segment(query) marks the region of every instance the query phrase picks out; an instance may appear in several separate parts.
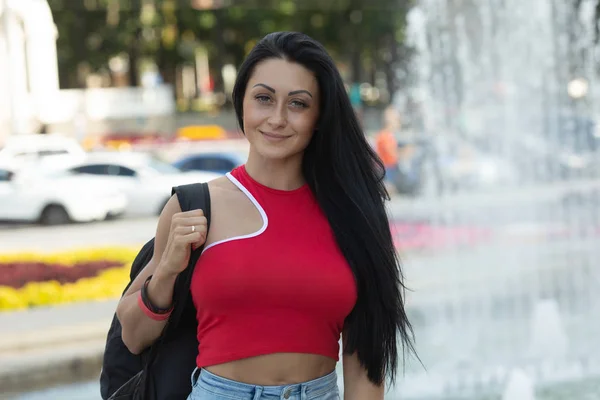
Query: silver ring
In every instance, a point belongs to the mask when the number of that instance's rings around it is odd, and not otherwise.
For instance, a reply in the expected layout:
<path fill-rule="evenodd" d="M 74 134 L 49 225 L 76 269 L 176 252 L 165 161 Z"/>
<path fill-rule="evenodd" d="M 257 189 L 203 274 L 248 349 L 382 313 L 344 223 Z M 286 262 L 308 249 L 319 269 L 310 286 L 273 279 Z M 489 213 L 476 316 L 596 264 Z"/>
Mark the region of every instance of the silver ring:
<path fill-rule="evenodd" d="M 192 233 L 196 232 L 195 231 L 195 225 L 192 225 L 191 229 L 192 227 Z"/>

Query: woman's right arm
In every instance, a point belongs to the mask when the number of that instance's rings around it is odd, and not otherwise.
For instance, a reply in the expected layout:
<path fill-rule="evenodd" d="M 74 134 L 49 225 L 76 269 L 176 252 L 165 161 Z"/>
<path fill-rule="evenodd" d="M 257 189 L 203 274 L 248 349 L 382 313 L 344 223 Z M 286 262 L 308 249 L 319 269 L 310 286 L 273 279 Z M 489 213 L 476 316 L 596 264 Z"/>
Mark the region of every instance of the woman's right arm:
<path fill-rule="evenodd" d="M 132 354 L 139 354 L 157 340 L 168 321 L 156 321 L 148 317 L 139 307 L 137 298 L 142 287 L 148 277 L 153 275 L 147 287 L 148 297 L 152 304 L 160 308 L 168 308 L 172 305 L 174 285 L 178 274 L 186 268 L 189 261 L 192 246 L 195 248 L 202 245 L 206 239 L 207 231 L 207 223 L 202 210 L 193 210 L 182 213 L 177 197 L 173 195 L 165 206 L 159 218 L 155 239 L 153 257 L 135 279 L 118 304 L 116 313 L 122 327 L 122 340 Z"/>

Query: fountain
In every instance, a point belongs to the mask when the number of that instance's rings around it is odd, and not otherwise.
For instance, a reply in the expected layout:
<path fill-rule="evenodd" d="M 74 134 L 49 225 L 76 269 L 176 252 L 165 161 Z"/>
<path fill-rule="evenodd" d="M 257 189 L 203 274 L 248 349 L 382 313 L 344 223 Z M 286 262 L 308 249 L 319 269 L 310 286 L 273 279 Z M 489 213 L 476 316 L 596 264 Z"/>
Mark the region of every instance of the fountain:
<path fill-rule="evenodd" d="M 538 358 L 546 358 L 550 357 L 559 358 L 565 358 L 568 354 L 568 339 L 566 335 L 564 324 L 558 308 L 558 304 L 553 300 L 541 300 L 536 306 L 533 315 L 531 327 L 531 346 L 530 350 L 533 357 Z"/>
<path fill-rule="evenodd" d="M 432 256 L 406 260 L 407 284 L 418 289 L 411 294 L 410 314 L 420 316 L 416 327 L 417 349 L 428 371 L 413 362 L 407 370 L 405 387 L 399 386 L 400 398 L 423 399 L 428 374 L 444 387 L 447 398 L 475 398 L 534 399 L 543 400 L 546 393 L 556 393 L 568 383 L 574 399 L 587 396 L 585 381 L 600 382 L 600 367 L 589 360 L 600 359 L 600 348 L 597 344 L 600 326 L 597 314 L 600 248 L 597 244 L 600 233 L 600 137 L 596 130 L 600 46 L 596 43 L 594 24 L 596 0 L 418 0 L 409 14 L 407 37 L 416 52 L 411 71 L 412 84 L 396 96 L 396 103 L 406 115 L 405 120 L 421 118 L 421 123 L 411 123 L 414 133 L 436 148 L 429 163 L 437 165 L 441 185 L 399 208 L 395 217 L 419 215 L 434 225 L 473 227 L 486 231 L 486 240 L 446 246 Z M 506 176 L 489 174 L 488 165 L 493 165 Z"/>
<path fill-rule="evenodd" d="M 587 145 L 586 124 L 592 118 L 594 101 L 597 97 L 594 67 L 595 48 L 592 18 L 595 0 L 583 1 L 578 14 L 571 2 L 558 0 L 420 0 L 409 16 L 409 37 L 418 54 L 414 72 L 415 83 L 408 95 L 415 98 L 421 106 L 428 133 L 461 136 L 516 164 L 521 181 L 557 180 L 564 171 L 573 173 L 578 160 L 573 151 Z M 556 161 L 548 159 L 548 152 L 561 148 Z M 520 155 L 529 151 L 530 160 L 524 160 Z M 569 143 L 571 138 L 579 143 Z"/>
<path fill-rule="evenodd" d="M 502 396 L 502 400 L 535 400 L 535 395 L 533 382 L 525 372 L 519 369 L 515 369 L 511 374 L 506 388 Z"/>

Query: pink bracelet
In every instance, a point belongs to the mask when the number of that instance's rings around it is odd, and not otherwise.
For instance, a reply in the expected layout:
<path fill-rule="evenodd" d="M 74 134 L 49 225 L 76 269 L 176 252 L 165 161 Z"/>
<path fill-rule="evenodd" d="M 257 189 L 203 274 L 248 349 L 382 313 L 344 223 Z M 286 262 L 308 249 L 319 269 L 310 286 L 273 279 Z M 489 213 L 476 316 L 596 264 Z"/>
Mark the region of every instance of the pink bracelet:
<path fill-rule="evenodd" d="M 166 313 L 159 314 L 157 313 L 152 312 L 144 303 L 142 298 L 141 291 L 140 291 L 138 295 L 138 305 L 139 307 L 144 313 L 147 316 L 151 319 L 157 321 L 163 321 L 167 320 L 170 316 L 172 312 L 172 310 Z"/>

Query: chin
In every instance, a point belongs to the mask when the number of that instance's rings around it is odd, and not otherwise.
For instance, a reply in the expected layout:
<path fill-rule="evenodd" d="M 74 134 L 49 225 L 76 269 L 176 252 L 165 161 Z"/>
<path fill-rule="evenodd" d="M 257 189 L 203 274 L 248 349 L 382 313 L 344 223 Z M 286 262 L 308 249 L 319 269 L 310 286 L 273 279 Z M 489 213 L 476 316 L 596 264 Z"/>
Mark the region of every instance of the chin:
<path fill-rule="evenodd" d="M 283 149 L 274 149 L 262 148 L 257 150 L 257 152 L 262 158 L 272 160 L 284 160 L 290 158 L 295 154 L 293 152 L 287 151 Z"/>
<path fill-rule="evenodd" d="M 294 157 L 303 152 L 295 149 L 287 148 L 283 146 L 278 146 L 266 145 L 261 143 L 260 145 L 254 147 L 257 154 L 260 154 L 261 158 L 275 161 L 286 160 Z"/>

